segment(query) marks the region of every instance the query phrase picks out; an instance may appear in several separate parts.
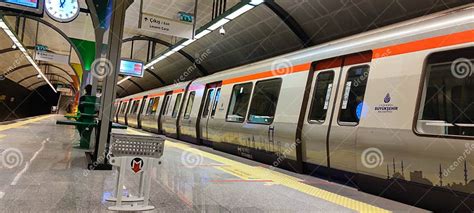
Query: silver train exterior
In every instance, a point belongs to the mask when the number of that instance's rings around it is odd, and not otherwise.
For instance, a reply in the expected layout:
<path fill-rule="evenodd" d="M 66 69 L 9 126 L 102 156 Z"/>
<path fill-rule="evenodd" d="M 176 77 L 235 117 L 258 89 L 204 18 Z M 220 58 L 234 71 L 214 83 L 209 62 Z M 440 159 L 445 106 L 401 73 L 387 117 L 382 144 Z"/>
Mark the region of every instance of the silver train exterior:
<path fill-rule="evenodd" d="M 145 92 L 117 100 L 121 110 L 117 111 L 118 122 L 193 143 L 206 145 L 219 150 L 298 172 L 327 177 L 335 181 L 341 181 L 365 191 L 435 211 L 472 211 L 474 207 L 474 198 L 469 196 L 474 190 L 474 64 L 474 9 L 472 5 L 423 17 L 244 66 L 235 68 L 208 76 Z"/>

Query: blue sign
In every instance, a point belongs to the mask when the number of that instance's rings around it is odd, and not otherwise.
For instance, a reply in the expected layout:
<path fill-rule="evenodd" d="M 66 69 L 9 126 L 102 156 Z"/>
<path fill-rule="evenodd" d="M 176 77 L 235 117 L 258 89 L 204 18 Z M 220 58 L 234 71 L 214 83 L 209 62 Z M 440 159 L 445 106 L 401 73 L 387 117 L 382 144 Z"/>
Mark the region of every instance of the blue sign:
<path fill-rule="evenodd" d="M 121 61 L 120 70 L 120 74 L 125 76 L 140 77 L 140 78 L 143 77 L 144 73 L 144 66 L 143 62 L 132 60 L 126 59 L 122 59 Z"/>

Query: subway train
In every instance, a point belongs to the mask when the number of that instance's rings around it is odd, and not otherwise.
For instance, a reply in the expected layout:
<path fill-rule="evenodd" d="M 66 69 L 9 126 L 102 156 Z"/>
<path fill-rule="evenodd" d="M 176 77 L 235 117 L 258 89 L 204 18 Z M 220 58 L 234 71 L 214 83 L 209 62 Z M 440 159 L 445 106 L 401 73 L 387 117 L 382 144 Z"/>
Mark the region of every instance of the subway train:
<path fill-rule="evenodd" d="M 431 210 L 465 212 L 474 210 L 474 197 L 470 196 L 474 190 L 474 5 L 467 6 L 426 16 L 341 39 L 244 66 L 234 68 L 190 81 L 182 82 L 118 99 L 115 103 L 115 120 L 120 123 L 191 143 L 201 145 L 292 171 L 326 178 L 347 184 L 367 192 Z"/>

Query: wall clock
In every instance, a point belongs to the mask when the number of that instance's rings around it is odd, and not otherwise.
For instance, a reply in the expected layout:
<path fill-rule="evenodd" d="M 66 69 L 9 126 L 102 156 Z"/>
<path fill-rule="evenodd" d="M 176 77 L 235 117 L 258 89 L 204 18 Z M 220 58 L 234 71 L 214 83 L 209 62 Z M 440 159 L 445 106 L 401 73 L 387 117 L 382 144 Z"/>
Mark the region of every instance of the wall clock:
<path fill-rule="evenodd" d="M 50 17 L 54 20 L 63 23 L 70 22 L 77 18 L 80 12 L 80 8 L 79 5 L 78 0 L 46 0 L 45 3 L 45 8 L 46 12 L 48 15 Z"/>

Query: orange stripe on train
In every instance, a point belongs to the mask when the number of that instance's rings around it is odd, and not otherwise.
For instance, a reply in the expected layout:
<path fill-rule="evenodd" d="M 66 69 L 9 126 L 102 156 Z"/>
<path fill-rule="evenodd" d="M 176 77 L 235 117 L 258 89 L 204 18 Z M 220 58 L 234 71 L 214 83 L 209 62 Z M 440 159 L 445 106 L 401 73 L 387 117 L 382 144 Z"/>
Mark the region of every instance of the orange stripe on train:
<path fill-rule="evenodd" d="M 471 31 L 466 31 L 442 36 L 425 39 L 407 43 L 385 47 L 374 50 L 373 59 L 380 58 L 398 55 L 404 54 L 443 47 L 456 45 L 465 43 L 474 42 L 474 30 L 469 30 Z"/>
<path fill-rule="evenodd" d="M 279 76 L 305 71 L 309 71 L 311 64 L 312 63 L 308 63 L 304 64 L 298 65 L 292 67 L 284 68 L 276 70 L 263 72 L 250 75 L 243 76 L 230 79 L 223 80 L 222 85 L 237 83 L 246 81 L 250 81 L 274 76 Z"/>

